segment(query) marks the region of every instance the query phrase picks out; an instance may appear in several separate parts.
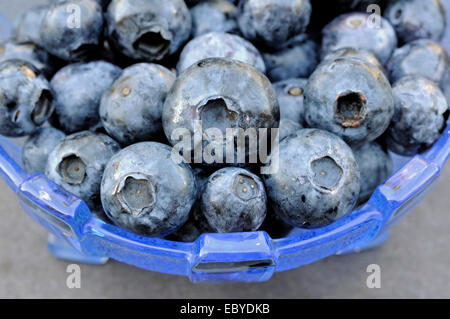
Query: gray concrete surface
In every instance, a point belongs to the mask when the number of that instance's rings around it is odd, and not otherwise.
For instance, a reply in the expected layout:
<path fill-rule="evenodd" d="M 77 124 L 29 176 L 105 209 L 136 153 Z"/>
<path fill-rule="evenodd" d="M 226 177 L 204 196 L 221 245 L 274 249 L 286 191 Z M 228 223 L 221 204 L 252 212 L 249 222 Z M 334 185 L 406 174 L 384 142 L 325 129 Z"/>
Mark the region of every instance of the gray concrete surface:
<path fill-rule="evenodd" d="M 81 265 L 81 289 L 69 289 L 66 285 L 68 262 L 53 259 L 46 249 L 46 232 L 22 212 L 15 197 L 2 181 L 0 185 L 0 298 L 313 298 L 450 298 L 450 198 L 449 194 L 450 182 L 450 165 L 447 165 L 438 184 L 432 193 L 406 217 L 395 226 L 388 242 L 379 249 L 354 255 L 334 256 L 305 267 L 277 274 L 268 282 L 247 284 L 192 284 L 185 278 L 149 272 L 112 261 L 103 266 Z M 21 10 L 35 3 L 46 2 L 38 1 L 16 0 L 12 1 L 0 0 L 0 11 L 11 20 Z M 369 289 L 366 285 L 367 276 L 366 269 L 369 264 L 378 264 L 381 268 L 381 289 Z"/>

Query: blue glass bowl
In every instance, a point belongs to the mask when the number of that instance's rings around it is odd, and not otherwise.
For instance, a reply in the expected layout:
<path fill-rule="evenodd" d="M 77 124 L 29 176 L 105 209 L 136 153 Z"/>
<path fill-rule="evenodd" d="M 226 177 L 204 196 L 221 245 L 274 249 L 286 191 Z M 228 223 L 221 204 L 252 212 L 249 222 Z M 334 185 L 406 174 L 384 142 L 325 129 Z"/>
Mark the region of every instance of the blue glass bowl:
<path fill-rule="evenodd" d="M 449 156 L 450 150 L 450 124 L 434 146 L 423 154 L 406 159 L 394 155 L 394 164 L 398 169 L 390 179 L 378 187 L 368 202 L 345 217 L 326 227 L 310 230 L 295 229 L 289 236 L 279 239 L 273 239 L 264 231 L 241 233 L 203 234 L 194 243 L 184 243 L 155 238 L 140 236 L 104 222 L 93 215 L 83 201 L 77 198 L 40 174 L 28 175 L 21 165 L 21 148 L 0 135 L 0 176 L 16 194 L 25 212 L 48 230 L 50 234 L 48 244 L 50 251 L 57 257 L 79 262 L 100 264 L 106 262 L 109 258 L 149 270 L 171 274 L 188 276 L 193 282 L 212 281 L 235 281 L 252 282 L 268 280 L 274 273 L 306 265 L 334 254 L 350 253 L 377 246 L 385 240 L 390 227 L 422 200 L 436 182 Z M 5 38 L 11 28 L 5 19 L 0 16 L 0 39 Z"/>
<path fill-rule="evenodd" d="M 437 180 L 450 152 L 450 124 L 435 145 L 426 152 L 410 159 L 388 180 L 378 187 L 368 202 L 345 217 L 326 227 L 310 230 L 294 230 L 289 236 L 279 239 L 273 239 L 264 231 L 241 233 L 227 233 L 203 234 L 194 243 L 183 243 L 141 236 L 101 221 L 91 213 L 85 203 L 40 174 L 29 176 L 21 166 L 21 149 L 4 137 L 0 137 L 0 176 L 16 194 L 24 210 L 52 234 L 49 240 L 49 248 L 55 256 L 80 262 L 103 263 L 109 258 L 149 270 L 171 274 L 188 276 L 193 282 L 208 281 L 242 281 L 251 282 L 268 280 L 275 271 L 283 271 L 311 263 L 331 255 L 358 251 L 378 244 L 385 239 L 389 228 L 421 201 Z"/>

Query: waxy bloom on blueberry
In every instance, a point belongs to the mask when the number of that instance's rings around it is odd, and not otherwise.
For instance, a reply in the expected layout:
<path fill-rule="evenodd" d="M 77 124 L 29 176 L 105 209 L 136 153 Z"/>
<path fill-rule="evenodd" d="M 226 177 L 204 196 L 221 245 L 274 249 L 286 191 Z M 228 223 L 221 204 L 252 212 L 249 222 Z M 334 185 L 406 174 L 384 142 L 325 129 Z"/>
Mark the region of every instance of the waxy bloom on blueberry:
<path fill-rule="evenodd" d="M 389 20 L 396 32 L 399 39 L 404 43 L 410 42 L 419 39 L 430 39 L 436 41 L 441 41 L 444 35 L 447 24 L 445 8 L 440 0 L 427 1 L 421 0 L 391 0 L 383 14 L 385 18 Z"/>
<path fill-rule="evenodd" d="M 161 119 L 163 108 L 163 104 L 170 89 L 175 79 L 175 74 L 161 65 L 146 63 L 138 63 L 125 69 L 104 94 L 101 100 L 99 112 L 102 124 L 106 131 L 120 143 L 126 145 L 141 141 L 148 141 L 163 135 Z"/>
<path fill-rule="evenodd" d="M 397 45 L 397 38 L 394 30 L 388 21 L 378 15 L 380 22 L 380 26 L 373 24 L 376 23 L 369 14 L 357 12 L 340 15 L 332 21 L 323 29 L 322 33 L 323 37 L 322 42 L 322 56 L 337 50 L 350 47 L 355 49 L 366 50 L 373 53 L 383 65 L 387 62 Z"/>
<path fill-rule="evenodd" d="M 0 134 L 7 136 L 22 136 L 30 134 L 36 131 L 38 127 L 44 124 L 53 112 L 53 94 L 50 85 L 43 75 L 32 65 L 26 61 L 13 59 L 4 61 L 0 63 Z"/>
<path fill-rule="evenodd" d="M 336 58 L 338 59 L 324 61 L 312 74 L 305 89 L 304 106 L 306 123 L 311 127 L 323 129 L 338 135 L 351 145 L 360 144 L 377 139 L 388 127 L 394 112 L 394 102 L 391 85 L 382 71 L 377 67 L 360 59 L 350 58 Z"/>
<path fill-rule="evenodd" d="M 194 37 L 211 32 L 217 32 L 238 33 L 238 28 L 237 21 L 238 11 L 237 7 L 233 5 L 230 1 L 222 0 L 209 0 L 207 1 L 203 1 L 191 8 L 190 11 L 192 18 L 192 35 Z"/>
<path fill-rule="evenodd" d="M 401 79 L 393 86 L 393 91 L 395 102 L 395 112 L 390 126 L 387 131 L 386 140 L 389 149 L 396 153 L 403 155 L 411 156 L 428 148 L 438 139 L 445 126 L 448 112 L 448 106 L 444 95 L 435 82 L 425 78 L 414 76 L 409 76 Z"/>
<path fill-rule="evenodd" d="M 103 207 L 108 217 L 118 225 L 135 233 L 151 236 L 164 236 L 173 232 L 183 225 L 188 219 L 190 210 L 196 199 L 196 183 L 192 170 L 189 165 L 185 163 L 181 157 L 175 158 L 170 146 L 154 142 L 143 142 L 128 146 L 111 158 L 105 170 L 103 177 L 101 189 L 101 195 Z"/>
<path fill-rule="evenodd" d="M 240 13 L 238 19 L 238 23 L 241 31 L 245 38 L 270 48 L 279 48 L 290 39 L 304 31 L 309 23 L 311 12 L 311 5 L 310 0 L 241 0 L 239 4 Z"/>
<path fill-rule="evenodd" d="M 268 196 L 275 212 L 287 223 L 293 226 L 303 228 L 313 228 L 325 226 L 350 213 L 356 203 L 360 189 L 360 173 L 357 163 L 349 146 L 337 136 L 325 131 L 314 129 L 302 129 L 282 140 L 279 146 L 279 156 L 273 159 L 279 162 L 279 171 L 270 175 L 265 175 L 265 183 Z"/>
<path fill-rule="evenodd" d="M 100 186 L 103 172 L 107 163 L 112 156 L 120 150 L 120 146 L 114 140 L 107 136 L 102 134 L 97 134 L 87 131 L 83 131 L 68 136 L 59 143 L 49 155 L 46 168 L 46 175 L 51 180 L 76 196 L 84 200 L 89 207 L 93 210 L 97 210 L 100 206 Z"/>
<path fill-rule="evenodd" d="M 73 133 L 79 131 L 86 130 L 98 124 L 100 120 L 99 113 L 99 107 L 101 98 L 103 94 L 111 85 L 121 72 L 120 68 L 114 65 L 104 61 L 93 61 L 95 62 L 70 64 L 58 71 L 51 80 L 51 85 L 53 89 L 55 97 L 55 110 L 52 123 L 67 133 Z"/>
<path fill-rule="evenodd" d="M 201 203 L 202 211 L 212 229 L 218 232 L 234 232 L 253 231 L 258 229 L 263 222 L 266 215 L 267 206 L 267 200 L 264 185 L 259 177 L 244 169 L 231 167 L 220 169 L 210 176 L 203 192 Z"/>
<path fill-rule="evenodd" d="M 40 44 L 50 53 L 64 60 L 71 61 L 82 60 L 97 52 L 103 33 L 103 15 L 101 6 L 96 2 L 92 0 L 68 0 L 55 3 L 50 6 L 40 26 Z"/>
<path fill-rule="evenodd" d="M 190 35 L 192 26 L 191 16 L 189 10 L 183 0 L 112 0 L 108 7 L 106 14 L 107 32 L 109 39 L 113 46 L 125 55 L 133 59 L 151 61 L 157 61 L 167 56 L 175 53 L 188 39 Z"/>
<path fill-rule="evenodd" d="M 438 43 L 431 40 L 421 39 L 409 43 L 395 50 L 393 55 L 387 65 L 387 70 L 389 71 L 391 83 L 394 83 L 403 77 L 411 75 L 426 77 L 436 82 L 440 82 L 444 77 L 450 66 L 450 58 L 445 48 L 444 48 Z"/>
<path fill-rule="evenodd" d="M 32 173 L 45 173 L 48 156 L 66 135 L 61 131 L 52 127 L 45 127 L 39 129 L 36 133 L 32 134 L 25 142 L 22 149 L 22 161 L 27 172 Z"/>
<path fill-rule="evenodd" d="M 254 67 L 263 73 L 266 70 L 262 56 L 256 48 L 248 41 L 236 35 L 218 32 L 211 32 L 195 38 L 186 44 L 180 55 L 177 67 L 178 72 L 181 73 L 194 63 L 207 58 L 224 58 L 237 60 L 248 64 Z"/>
<path fill-rule="evenodd" d="M 379 185 L 385 181 L 391 176 L 393 168 L 392 160 L 388 152 L 384 149 L 376 142 L 370 142 L 358 147 L 352 148 L 356 160 L 360 170 L 360 180 L 361 188 L 359 196 L 359 202 L 362 203 L 368 199 Z"/>
<path fill-rule="evenodd" d="M 234 60 L 210 58 L 198 62 L 187 69 L 176 80 L 164 104 L 163 115 L 163 125 L 166 136 L 172 145 L 177 145 L 180 141 L 180 133 L 188 133 L 190 139 L 184 150 L 184 155 L 189 159 L 195 159 L 195 150 L 214 146 L 215 152 L 223 147 L 225 149 L 227 129 L 253 129 L 257 136 L 260 128 L 266 128 L 270 132 L 272 128 L 277 128 L 279 123 L 279 107 L 275 92 L 269 80 L 259 71 L 247 64 Z M 227 151 L 222 152 L 223 157 L 215 154 L 211 161 L 207 160 L 202 156 L 200 163 L 207 164 L 220 164 L 232 162 L 225 159 Z M 200 140 L 195 139 L 196 134 L 200 134 Z M 196 129 L 199 122 L 200 128 Z M 233 141 L 237 135 L 233 135 Z"/>

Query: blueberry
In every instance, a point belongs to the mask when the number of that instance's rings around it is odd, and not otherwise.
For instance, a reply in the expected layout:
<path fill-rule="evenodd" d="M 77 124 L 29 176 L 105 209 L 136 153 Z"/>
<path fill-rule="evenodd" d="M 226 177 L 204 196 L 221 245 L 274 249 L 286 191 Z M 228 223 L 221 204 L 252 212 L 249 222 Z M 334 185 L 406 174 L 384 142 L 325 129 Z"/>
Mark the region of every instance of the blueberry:
<path fill-rule="evenodd" d="M 272 81 L 279 81 L 297 77 L 308 77 L 317 65 L 318 61 L 317 46 L 316 42 L 312 40 L 309 36 L 302 34 L 290 40 L 278 50 L 274 52 L 267 52 L 262 54 L 266 65 L 268 78 Z"/>
<path fill-rule="evenodd" d="M 441 41 L 444 35 L 446 27 L 446 14 L 444 6 L 440 0 L 433 1 L 413 0 L 394 0 L 389 2 L 383 16 L 390 21 L 395 30 L 400 41 L 404 43 L 410 42 L 419 39 L 431 39 L 435 41 Z"/>
<path fill-rule="evenodd" d="M 354 145 L 374 140 L 380 136 L 388 127 L 394 112 L 394 102 L 391 85 L 381 70 L 371 64 L 360 59 L 348 58 L 337 58 L 339 59 L 325 61 L 317 68 L 311 76 L 305 89 L 304 106 L 306 121 L 310 127 L 320 128 L 336 134 L 341 137 L 348 143 Z"/>
<path fill-rule="evenodd" d="M 28 138 L 24 144 L 22 150 L 22 161 L 26 170 L 30 173 L 45 173 L 45 170 L 48 156 L 55 147 L 59 144 L 61 140 L 65 138 L 65 134 L 59 130 L 51 127 L 44 127 L 46 128 L 41 128 L 35 133 Z"/>
<path fill-rule="evenodd" d="M 195 178 L 191 169 L 169 146 L 154 142 L 142 142 L 127 147 L 111 158 L 105 170 L 101 188 L 101 195 L 103 207 L 108 217 L 120 226 L 136 233 L 152 236 L 164 236 L 176 230 L 187 221 L 192 206 L 196 198 L 196 191 Z"/>
<path fill-rule="evenodd" d="M 450 67 L 450 59 L 448 54 L 445 49 L 439 44 L 433 41 L 425 39 L 422 39 L 411 42 L 396 50 L 395 51 L 387 66 L 392 84 L 404 76 L 411 75 L 426 77 L 436 82 L 440 82 L 446 72 Z"/>
<path fill-rule="evenodd" d="M 6 42 L 0 49 L 0 62 L 7 60 L 14 59 L 18 59 L 26 61 L 30 63 L 46 76 L 50 76 L 53 72 L 53 63 L 52 59 L 48 53 L 43 49 L 39 47 L 33 43 L 26 43 Z"/>
<path fill-rule="evenodd" d="M 222 0 L 211 0 L 207 1 L 201 2 L 189 10 L 192 17 L 192 35 L 194 37 L 211 32 L 219 32 L 238 33 L 238 27 L 237 22 L 238 8 L 228 1 Z"/>
<path fill-rule="evenodd" d="M 372 142 L 361 145 L 363 146 L 353 148 L 353 153 L 360 169 L 360 182 L 361 188 L 358 201 L 361 203 L 366 202 L 378 186 L 389 178 L 392 172 L 393 168 L 392 160 L 388 152 L 383 149 L 377 142 Z"/>
<path fill-rule="evenodd" d="M 208 171 L 202 168 L 197 167 L 193 169 L 194 176 L 196 181 L 197 199 L 192 208 L 187 222 L 175 232 L 171 234 L 168 238 L 169 240 L 173 240 L 185 242 L 192 242 L 196 240 L 201 234 L 206 233 L 211 233 L 215 232 L 208 223 L 204 215 L 201 210 L 201 196 L 208 181 L 209 176 Z"/>
<path fill-rule="evenodd" d="M 268 79 L 253 67 L 239 61 L 214 58 L 209 58 L 201 61 L 193 65 L 180 75 L 176 81 L 165 102 L 163 112 L 163 125 L 166 136 L 172 145 L 179 144 L 179 138 L 176 129 L 187 129 L 193 138 L 196 132 L 195 127 L 196 121 L 200 121 L 203 134 L 202 144 L 204 149 L 208 146 L 221 144 L 226 145 L 226 128 L 254 129 L 259 136 L 259 128 L 277 128 L 279 123 L 279 108 L 274 89 Z M 202 148 L 195 140 L 183 150 L 187 157 L 196 155 L 192 150 Z M 213 161 L 199 161 L 205 164 L 218 164 L 226 162 L 219 154 L 215 154 Z M 224 139 L 217 139 L 208 133 L 209 129 L 215 129 L 215 133 L 219 130 Z M 225 159 L 225 150 L 222 155 Z"/>
<path fill-rule="evenodd" d="M 374 13 L 373 7 L 369 7 L 369 5 L 376 5 L 380 7 L 380 14 L 385 7 L 385 2 L 388 0 L 335 0 L 331 1 L 311 1 L 312 7 L 312 12 L 311 21 L 308 30 L 314 32 L 320 32 L 326 24 L 327 24 L 337 16 L 341 14 L 356 11 L 360 11 Z"/>
<path fill-rule="evenodd" d="M 325 27 L 322 32 L 323 37 L 322 42 L 322 57 L 333 51 L 348 47 L 360 50 L 366 50 L 373 53 L 383 65 L 387 62 L 397 45 L 397 38 L 394 30 L 388 21 L 379 16 L 381 24 L 379 27 L 371 24 L 374 22 L 369 14 L 356 12 L 341 15 L 336 18 Z"/>
<path fill-rule="evenodd" d="M 267 200 L 264 186 L 259 177 L 244 169 L 240 168 L 229 167 L 221 169 L 210 176 L 203 193 L 201 202 L 202 211 L 211 227 L 218 232 L 240 232 L 257 230 L 263 222 L 266 215 L 267 205 Z"/>
<path fill-rule="evenodd" d="M 279 104 L 280 110 L 280 119 L 285 119 L 290 120 L 301 125 L 305 124 L 304 123 L 304 109 L 303 105 L 304 95 L 304 90 L 307 84 L 307 79 L 297 78 L 293 78 L 278 82 L 272 84 L 276 92 Z"/>
<path fill-rule="evenodd" d="M 110 89 L 105 92 L 101 100 L 100 107 L 100 115 L 103 126 L 110 136 L 114 137 L 117 141 L 125 145 L 131 144 L 136 142 L 152 140 L 162 134 L 162 127 L 161 118 L 164 101 L 171 87 L 175 80 L 175 75 L 170 71 L 164 67 L 156 64 L 144 63 L 138 63 L 123 70 L 120 76 L 115 80 Z"/>
<path fill-rule="evenodd" d="M 97 210 L 100 206 L 100 186 L 103 172 L 110 158 L 120 150 L 120 146 L 114 140 L 107 136 L 102 134 L 97 134 L 87 131 L 83 131 L 68 136 L 59 143 L 53 150 L 48 157 L 46 168 L 46 175 L 51 180 L 76 196 L 84 200 L 87 205 L 93 210 Z"/>
<path fill-rule="evenodd" d="M 41 73 L 32 65 L 25 61 L 13 59 L 5 61 L 0 63 L 0 134 L 7 136 L 22 136 L 30 134 L 36 131 L 38 127 L 45 123 L 53 111 L 52 101 L 53 95 L 49 83 Z"/>
<path fill-rule="evenodd" d="M 85 59 L 97 50 L 100 43 L 103 30 L 103 17 L 101 8 L 94 0 L 68 0 L 52 4 L 42 22 L 40 30 L 41 45 L 50 53 L 64 60 L 72 61 Z"/>
<path fill-rule="evenodd" d="M 316 129 L 302 129 L 282 140 L 279 145 L 279 156 L 271 160 L 278 160 L 279 168 L 275 174 L 265 175 L 266 190 L 273 208 L 283 221 L 293 226 L 303 228 L 313 228 L 325 226 L 350 213 L 358 198 L 360 187 L 360 174 L 359 169 L 350 147 L 337 136 L 328 132 Z"/>
<path fill-rule="evenodd" d="M 390 126 L 387 132 L 386 141 L 390 150 L 401 155 L 411 156 L 426 149 L 432 145 L 439 137 L 446 124 L 446 115 L 448 108 L 445 97 L 435 82 L 425 78 L 414 76 L 408 76 L 401 79 L 393 86 L 393 90 L 395 101 L 395 112 Z"/>
<path fill-rule="evenodd" d="M 184 242 L 192 242 L 196 240 L 201 234 L 208 233 L 213 233 L 215 232 L 209 224 L 201 210 L 201 204 L 198 200 L 194 205 L 190 213 L 188 221 L 174 233 L 172 233 L 168 239 Z"/>
<path fill-rule="evenodd" d="M 40 27 L 42 22 L 44 18 L 47 13 L 49 6 L 45 5 L 41 5 L 39 6 L 35 6 L 25 11 L 15 19 L 14 24 L 14 28 L 12 36 L 13 40 L 19 43 L 29 43 L 40 44 Z"/>
<path fill-rule="evenodd" d="M 238 19 L 239 28 L 245 38 L 249 39 L 250 41 L 259 43 L 270 48 L 279 48 L 290 39 L 304 31 L 309 23 L 311 12 L 311 4 L 309 0 L 286 0 L 282 1 L 276 0 L 241 0 L 239 4 L 240 13 Z"/>
<path fill-rule="evenodd" d="M 191 17 L 188 9 L 183 0 L 112 0 L 106 12 L 107 32 L 113 45 L 125 55 L 131 58 L 140 60 L 155 61 L 160 60 L 166 56 L 174 54 L 188 39 L 190 35 L 192 26 Z"/>
<path fill-rule="evenodd" d="M 195 38 L 186 44 L 180 55 L 177 67 L 178 72 L 181 73 L 190 66 L 199 61 L 208 58 L 224 58 L 237 60 L 248 64 L 254 67 L 263 73 L 266 71 L 265 65 L 261 55 L 257 49 L 249 42 L 239 36 L 226 33 L 216 32 L 211 32 Z"/>
<path fill-rule="evenodd" d="M 283 140 L 286 137 L 290 135 L 303 128 L 303 126 L 298 123 L 288 119 L 285 118 L 280 120 L 279 135 L 279 141 Z"/>
<path fill-rule="evenodd" d="M 79 131 L 86 130 L 98 124 L 100 120 L 98 115 L 100 100 L 105 91 L 110 88 L 115 78 L 117 78 L 121 71 L 119 67 L 103 61 L 95 61 L 87 63 L 77 63 L 68 65 L 57 72 L 52 79 L 51 82 L 55 98 L 55 111 L 52 119 L 54 125 L 67 133 L 73 133 Z"/>
<path fill-rule="evenodd" d="M 366 50 L 359 50 L 352 48 L 343 48 L 338 50 L 329 53 L 323 57 L 323 61 L 327 61 L 334 60 L 340 58 L 353 58 L 360 59 L 377 67 L 387 75 L 387 72 L 383 66 L 375 56 L 374 54 Z"/>

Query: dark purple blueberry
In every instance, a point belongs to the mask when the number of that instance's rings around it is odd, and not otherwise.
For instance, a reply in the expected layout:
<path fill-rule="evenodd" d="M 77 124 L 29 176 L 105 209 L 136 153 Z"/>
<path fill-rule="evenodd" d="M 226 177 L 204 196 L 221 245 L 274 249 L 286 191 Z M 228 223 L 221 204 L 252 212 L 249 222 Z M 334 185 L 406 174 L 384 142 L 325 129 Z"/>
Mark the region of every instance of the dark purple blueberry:
<path fill-rule="evenodd" d="M 395 30 L 399 39 L 403 43 L 407 43 L 419 39 L 430 39 L 438 42 L 442 40 L 447 26 L 446 15 L 445 8 L 440 0 L 427 1 L 419 0 L 393 0 L 389 2 L 383 16 L 391 23 Z"/>
<path fill-rule="evenodd" d="M 69 61 L 82 60 L 96 53 L 99 49 L 103 32 L 103 18 L 102 9 L 98 3 L 92 0 L 68 0 L 52 4 L 42 22 L 40 30 L 41 45 L 50 53 L 64 60 Z"/>
<path fill-rule="evenodd" d="M 389 71 L 391 82 L 394 83 L 398 80 L 406 76 L 411 75 L 426 77 L 436 82 L 440 82 L 449 68 L 450 68 L 450 59 L 448 54 L 444 48 L 439 43 L 425 39 L 420 39 L 407 44 L 402 47 L 395 50 L 394 53 L 387 66 L 387 70 Z"/>
<path fill-rule="evenodd" d="M 371 142 L 352 149 L 360 170 L 360 180 L 361 188 L 359 196 L 359 203 L 362 203 L 368 200 L 377 187 L 389 178 L 392 173 L 393 167 L 392 160 L 388 152 L 383 149 L 377 142 Z"/>
<path fill-rule="evenodd" d="M 286 137 L 290 135 L 303 128 L 303 126 L 298 123 L 288 119 L 281 119 L 280 121 L 279 134 L 279 141 L 283 140 Z"/>
<path fill-rule="evenodd" d="M 120 150 L 120 146 L 111 138 L 102 134 L 97 134 L 87 131 L 83 131 L 68 136 L 59 143 L 53 150 L 48 157 L 46 168 L 46 174 L 48 178 L 68 191 L 78 197 L 84 200 L 87 205 L 93 210 L 98 210 L 101 204 L 100 199 L 100 186 L 103 172 L 110 158 Z"/>
<path fill-rule="evenodd" d="M 360 59 L 348 58 L 337 58 L 339 59 L 325 61 L 317 68 L 311 76 L 306 87 L 304 101 L 305 119 L 309 126 L 329 131 L 341 137 L 348 143 L 354 145 L 372 141 L 379 137 L 388 127 L 394 112 L 394 101 L 390 84 L 383 72 L 377 67 Z"/>
<path fill-rule="evenodd" d="M 397 154 L 411 156 L 430 147 L 439 137 L 446 124 L 446 115 L 448 112 L 448 106 L 444 95 L 435 82 L 425 78 L 414 76 L 409 76 L 401 79 L 394 84 L 393 91 L 395 102 L 395 112 L 390 126 L 387 132 L 386 140 L 388 148 Z"/>
<path fill-rule="evenodd" d="M 225 149 L 227 129 L 233 129 L 233 140 L 228 143 L 232 145 L 238 136 L 237 128 L 244 132 L 251 128 L 255 133 L 255 139 L 261 137 L 259 128 L 267 128 L 270 133 L 270 128 L 277 128 L 279 123 L 279 108 L 275 92 L 269 80 L 260 72 L 247 64 L 234 60 L 212 58 L 201 61 L 191 66 L 179 76 L 166 99 L 163 112 L 163 125 L 166 136 L 170 143 L 178 148 L 181 138 L 186 135 L 189 140 L 182 150 L 188 161 L 210 165 L 227 163 L 236 165 L 235 158 L 227 158 Z M 192 150 L 203 150 L 200 160 Z M 255 155 L 259 155 L 253 150 L 245 149 Z M 194 138 L 196 133 L 200 135 L 200 140 Z M 202 154 L 212 155 L 207 159 Z M 243 164 L 238 158 L 238 163 Z M 223 146 L 223 152 L 219 152 Z"/>
<path fill-rule="evenodd" d="M 13 59 L 4 61 L 0 63 L 0 134 L 7 136 L 22 136 L 34 133 L 40 126 L 44 124 L 51 115 L 53 111 L 53 94 L 50 85 L 43 75 L 31 64 L 25 61 Z"/>
<path fill-rule="evenodd" d="M 38 45 L 41 41 L 40 36 L 40 27 L 42 22 L 44 18 L 47 13 L 49 6 L 47 5 L 40 5 L 32 7 L 24 12 L 18 16 L 14 22 L 14 28 L 12 38 L 15 42 L 22 43 L 28 43 L 30 42 Z"/>
<path fill-rule="evenodd" d="M 278 82 L 272 84 L 277 94 L 277 98 L 279 103 L 280 111 L 280 119 L 283 120 L 284 119 L 292 121 L 300 125 L 304 125 L 304 108 L 303 104 L 304 96 L 304 90 L 307 84 L 308 79 L 297 78 L 293 78 Z"/>
<path fill-rule="evenodd" d="M 388 73 L 383 66 L 375 56 L 374 54 L 366 50 L 359 50 L 351 48 L 343 48 L 336 51 L 334 51 L 326 55 L 322 60 L 325 61 L 334 60 L 340 58 L 353 58 L 360 59 L 375 66 L 381 70 L 386 74 Z"/>
<path fill-rule="evenodd" d="M 48 77 L 52 75 L 54 71 L 53 61 L 50 55 L 43 49 L 39 47 L 35 44 L 30 42 L 26 43 L 6 42 L 0 49 L 0 62 L 7 60 L 14 59 L 18 59 L 26 61 L 30 63 L 46 76 Z"/>
<path fill-rule="evenodd" d="M 254 67 L 263 73 L 266 71 L 265 65 L 262 57 L 258 50 L 248 41 L 236 35 L 218 32 L 211 32 L 195 38 L 186 44 L 180 55 L 177 67 L 178 72 L 181 73 L 196 62 L 208 58 L 224 58 L 237 60 L 248 64 Z"/>
<path fill-rule="evenodd" d="M 125 55 L 133 59 L 151 61 L 157 61 L 169 55 L 173 54 L 187 41 L 190 35 L 192 26 L 191 18 L 189 10 L 183 0 L 112 0 L 106 12 L 107 32 L 113 46 Z"/>
<path fill-rule="evenodd" d="M 160 65 L 148 63 L 139 63 L 126 68 L 103 95 L 100 106 L 100 115 L 102 123 L 108 134 L 124 145 L 128 145 L 137 142 L 154 140 L 163 134 L 161 118 L 163 109 L 163 105 L 167 95 L 175 80 L 175 75 L 171 71 Z"/>
<path fill-rule="evenodd" d="M 357 163 L 349 146 L 337 136 L 325 131 L 314 129 L 302 129 L 280 141 L 278 156 L 273 157 L 271 161 L 277 161 L 279 167 L 278 171 L 265 177 L 266 190 L 274 211 L 283 221 L 295 227 L 306 228 L 313 228 L 326 226 L 351 212 L 357 201 L 360 188 L 360 174 Z"/>
<path fill-rule="evenodd" d="M 104 61 L 93 61 L 95 62 L 71 64 L 59 70 L 54 76 L 51 81 L 51 85 L 53 89 L 55 98 L 55 111 L 52 119 L 54 124 L 68 134 L 83 130 L 87 130 L 97 125 L 100 121 L 99 112 L 99 107 L 101 98 L 104 92 L 110 88 L 113 82 L 121 72 L 121 68 Z"/>
<path fill-rule="evenodd" d="M 238 19 L 240 30 L 244 37 L 253 42 L 259 43 L 270 48 L 280 48 L 289 40 L 300 33 L 304 32 L 309 23 L 311 12 L 311 4 L 309 0 L 285 0 L 281 1 L 277 0 L 241 0 L 239 4 L 240 13 Z"/>
<path fill-rule="evenodd" d="M 210 176 L 203 192 L 201 203 L 202 211 L 212 229 L 218 232 L 240 232 L 257 230 L 263 222 L 266 215 L 267 205 L 267 200 L 264 185 L 259 177 L 244 169 L 243 168 L 222 168 Z"/>
<path fill-rule="evenodd" d="M 238 9 L 231 2 L 223 0 L 210 0 L 206 1 L 203 1 L 191 8 L 190 11 L 192 18 L 192 35 L 195 37 L 211 32 L 218 32 L 237 33 L 238 31 L 237 19 L 238 13 Z"/>
<path fill-rule="evenodd" d="M 322 42 L 322 57 L 334 51 L 344 48 L 352 48 L 360 50 L 366 50 L 373 53 L 384 66 L 387 63 L 397 45 L 397 38 L 394 30 L 388 21 L 379 16 L 380 20 L 380 26 L 375 25 L 376 21 L 367 13 L 353 12 L 338 16 L 323 29 L 322 33 L 323 37 Z"/>
<path fill-rule="evenodd" d="M 22 161 L 27 172 L 32 173 L 45 173 L 48 156 L 66 135 L 61 131 L 52 127 L 45 127 L 40 129 L 28 138 L 25 142 L 22 149 Z"/>
<path fill-rule="evenodd" d="M 302 34 L 290 40 L 282 47 L 278 51 L 264 53 L 263 57 L 266 65 L 268 78 L 272 81 L 282 81 L 290 78 L 307 77 L 311 74 L 317 65 L 319 58 L 317 44 L 309 36 Z"/>
<path fill-rule="evenodd" d="M 118 225 L 135 233 L 151 236 L 165 236 L 175 231 L 188 220 L 190 210 L 196 199 L 196 187 L 195 178 L 189 165 L 167 145 L 153 142 L 143 142 L 128 146 L 111 158 L 105 170 L 103 177 L 101 189 L 101 197 L 104 210 L 108 217 Z"/>

